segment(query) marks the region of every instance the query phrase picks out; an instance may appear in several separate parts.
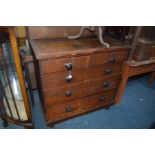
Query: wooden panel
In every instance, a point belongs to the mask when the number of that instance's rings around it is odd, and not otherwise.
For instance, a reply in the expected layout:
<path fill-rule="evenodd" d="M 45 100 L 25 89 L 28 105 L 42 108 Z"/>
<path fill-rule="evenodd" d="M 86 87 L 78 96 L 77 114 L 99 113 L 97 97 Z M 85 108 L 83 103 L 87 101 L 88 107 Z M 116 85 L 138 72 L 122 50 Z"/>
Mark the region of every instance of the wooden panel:
<path fill-rule="evenodd" d="M 113 76 L 109 78 L 102 78 L 85 82 L 80 83 L 69 86 L 61 87 L 49 90 L 50 91 L 44 91 L 45 97 L 45 101 L 48 107 L 48 105 L 49 105 L 61 103 L 68 101 L 74 100 L 85 96 L 91 95 L 107 90 L 114 88 L 117 88 L 119 81 L 120 76 L 116 75 L 118 76 Z M 107 84 L 108 82 L 108 86 L 105 85 L 105 83 Z M 67 97 L 66 93 L 69 94 Z M 46 90 L 46 87 L 45 88 Z"/>
<path fill-rule="evenodd" d="M 85 69 L 75 70 L 73 68 L 72 74 L 73 78 L 71 82 L 67 82 L 66 83 L 65 78 L 68 74 L 68 72 L 67 71 L 63 72 L 58 72 L 46 75 L 42 77 L 42 79 L 43 85 L 45 90 L 48 90 L 54 87 L 59 87 L 63 85 L 64 86 L 69 86 L 73 84 L 87 80 L 94 79 L 98 78 L 115 74 L 121 72 L 121 71 L 123 64 L 118 64 L 116 65 L 106 65 L 103 67 L 98 67 Z M 109 71 L 109 68 L 112 72 L 111 74 L 107 73 L 107 68 Z"/>
<path fill-rule="evenodd" d="M 126 45 L 122 46 L 119 41 L 119 43 L 115 43 L 115 40 L 112 40 L 110 39 L 106 41 L 112 46 L 109 48 L 104 48 L 100 42 L 96 39 L 90 38 L 92 39 L 85 39 L 61 40 L 53 40 L 49 39 L 37 40 L 32 40 L 30 41 L 32 49 L 35 55 L 36 59 L 42 60 L 47 59 L 53 59 L 67 57 L 80 56 L 85 55 L 98 53 L 105 52 L 109 53 L 113 51 L 117 52 L 124 50 L 124 51 L 128 51 L 130 48 L 131 47 Z"/>
<path fill-rule="evenodd" d="M 67 102 L 62 104 L 50 105 L 51 106 L 47 108 L 47 114 L 48 122 L 52 122 L 60 120 L 66 118 L 82 113 L 87 112 L 87 111 L 92 110 L 96 108 L 102 107 L 108 104 L 113 101 L 113 98 L 115 94 L 116 90 L 115 89 L 111 89 L 113 90 L 108 91 L 95 95 L 83 98 L 83 99 L 76 100 L 71 102 Z M 103 100 L 103 98 L 104 98 L 106 99 Z M 102 100 L 101 99 L 102 96 Z"/>
<path fill-rule="evenodd" d="M 150 72 L 155 70 L 155 63 L 151 63 L 153 64 L 142 65 L 134 67 L 130 66 L 130 63 L 129 65 L 130 69 L 129 67 L 128 77 L 141 74 Z"/>

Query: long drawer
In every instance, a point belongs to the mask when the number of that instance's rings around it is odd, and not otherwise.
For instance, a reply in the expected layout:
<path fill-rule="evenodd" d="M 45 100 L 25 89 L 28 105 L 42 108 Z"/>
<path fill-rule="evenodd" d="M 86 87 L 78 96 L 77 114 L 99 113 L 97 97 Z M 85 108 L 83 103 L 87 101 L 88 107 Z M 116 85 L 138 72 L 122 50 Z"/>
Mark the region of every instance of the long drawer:
<path fill-rule="evenodd" d="M 70 63 L 72 64 L 74 70 L 75 69 L 79 69 L 83 68 L 94 67 L 103 65 L 108 64 L 114 64 L 122 62 L 127 59 L 128 55 L 128 50 L 119 50 L 121 51 L 109 52 L 102 52 L 97 54 L 93 54 L 85 56 L 79 56 L 75 57 L 65 58 L 50 60 L 44 60 L 40 62 L 41 72 L 42 75 L 50 73 L 65 71 L 66 70 L 65 65 L 65 64 Z"/>
<path fill-rule="evenodd" d="M 82 98 L 83 99 L 75 100 L 73 101 L 60 104 L 51 105 L 47 107 L 47 121 L 49 122 L 53 122 L 66 118 L 79 114 L 89 111 L 96 108 L 102 107 L 112 102 L 113 100 L 114 94 L 115 96 L 116 89 L 111 89 L 111 90 L 91 96 Z"/>
<path fill-rule="evenodd" d="M 51 105 L 60 103 L 73 100 L 78 99 L 85 96 L 91 95 L 104 91 L 114 88 L 117 88 L 120 78 L 120 75 L 116 74 L 118 75 L 113 76 L 95 79 L 84 82 L 78 83 L 79 84 L 74 84 L 70 86 L 60 87 L 57 89 L 58 88 L 54 88 L 50 90 L 47 90 L 49 91 L 44 90 L 44 96 L 47 105 Z"/>
<path fill-rule="evenodd" d="M 67 71 L 63 72 L 58 72 L 50 74 L 48 74 L 42 77 L 41 76 L 44 89 L 48 90 L 54 87 L 67 86 L 77 83 L 87 80 L 95 79 L 98 78 L 115 74 L 121 72 L 121 71 L 123 64 L 121 63 L 113 66 L 111 65 L 106 65 L 103 67 L 97 67 L 85 69 L 81 69 L 73 70 L 72 73 L 72 80 L 70 82 L 66 82 L 65 79 L 68 75 L 68 73 Z"/>

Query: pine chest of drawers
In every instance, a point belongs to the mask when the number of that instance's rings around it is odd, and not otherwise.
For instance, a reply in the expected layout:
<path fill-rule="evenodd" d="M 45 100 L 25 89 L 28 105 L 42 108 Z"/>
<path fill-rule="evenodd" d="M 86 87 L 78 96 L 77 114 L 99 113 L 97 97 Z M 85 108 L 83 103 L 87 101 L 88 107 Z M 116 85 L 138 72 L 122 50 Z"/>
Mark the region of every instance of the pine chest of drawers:
<path fill-rule="evenodd" d="M 95 39 L 83 39 L 81 40 L 66 40 L 62 41 L 42 40 L 32 40 L 30 41 L 32 49 L 35 59 L 35 64 L 37 79 L 39 94 L 40 94 L 41 104 L 46 121 L 47 124 L 55 123 L 59 121 L 103 107 L 107 107 L 110 105 L 114 104 L 114 98 L 120 81 L 121 73 L 123 66 L 124 62 L 128 59 L 129 47 L 121 46 L 118 47 L 114 46 L 108 49 L 102 47 L 99 42 Z"/>

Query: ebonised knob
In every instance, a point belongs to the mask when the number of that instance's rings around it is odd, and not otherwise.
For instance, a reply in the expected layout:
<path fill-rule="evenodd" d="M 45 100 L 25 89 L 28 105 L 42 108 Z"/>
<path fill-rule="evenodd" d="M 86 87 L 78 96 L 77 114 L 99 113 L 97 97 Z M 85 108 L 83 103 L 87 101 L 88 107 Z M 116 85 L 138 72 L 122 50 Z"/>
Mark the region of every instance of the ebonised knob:
<path fill-rule="evenodd" d="M 67 107 L 66 105 L 66 109 L 65 107 L 66 112 L 71 112 L 72 110 L 72 108 L 69 104 Z"/>
<path fill-rule="evenodd" d="M 72 70 L 72 63 L 66 63 L 65 66 L 67 70 Z"/>
<path fill-rule="evenodd" d="M 108 68 L 104 71 L 108 74 L 111 74 L 112 73 L 112 69 Z"/>
<path fill-rule="evenodd" d="M 65 77 L 65 81 L 68 82 L 72 81 L 72 75 L 69 75 Z"/>
<path fill-rule="evenodd" d="M 72 95 L 72 91 L 68 90 L 65 92 L 66 97 L 67 96 L 68 97 Z"/>
<path fill-rule="evenodd" d="M 114 57 L 109 57 L 109 62 L 111 63 L 115 63 L 116 61 Z"/>
<path fill-rule="evenodd" d="M 103 82 L 103 86 L 107 88 L 107 86 L 108 88 L 110 84 L 108 83 L 110 82 Z"/>
<path fill-rule="evenodd" d="M 105 101 L 105 97 L 103 96 L 102 96 L 98 99 L 101 101 Z"/>

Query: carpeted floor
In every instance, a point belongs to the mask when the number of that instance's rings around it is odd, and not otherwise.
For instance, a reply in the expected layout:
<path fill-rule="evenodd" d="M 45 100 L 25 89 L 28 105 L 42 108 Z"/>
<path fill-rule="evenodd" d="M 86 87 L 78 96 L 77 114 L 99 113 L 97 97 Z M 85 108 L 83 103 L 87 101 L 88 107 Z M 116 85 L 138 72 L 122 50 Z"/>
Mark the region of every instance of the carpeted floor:
<path fill-rule="evenodd" d="M 147 80 L 148 76 L 146 74 L 145 76 L 132 80 L 128 81 L 128 83 L 123 96 L 120 104 L 113 106 L 108 110 L 103 109 L 80 116 L 76 117 L 55 125 L 53 129 L 133 129 L 131 128 L 138 129 L 145 129 L 150 128 L 153 123 L 154 121 L 155 123 L 155 82 L 153 85 L 149 86 L 147 82 Z M 34 124 L 35 122 L 35 128 L 39 129 L 43 129 L 48 128 L 45 123 L 42 114 L 39 109 L 37 92 L 35 92 L 35 103 L 36 105 L 34 109 L 32 109 Z M 19 129 L 24 127 L 10 124 L 7 128 L 14 129 L 14 128 L 18 128 Z M 3 128 L 1 124 L 2 122 L 1 120 L 0 122 L 0 128 Z"/>

